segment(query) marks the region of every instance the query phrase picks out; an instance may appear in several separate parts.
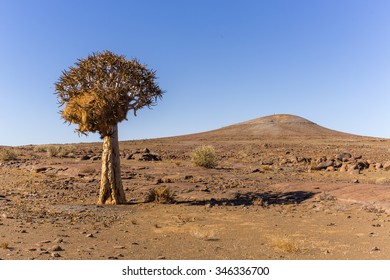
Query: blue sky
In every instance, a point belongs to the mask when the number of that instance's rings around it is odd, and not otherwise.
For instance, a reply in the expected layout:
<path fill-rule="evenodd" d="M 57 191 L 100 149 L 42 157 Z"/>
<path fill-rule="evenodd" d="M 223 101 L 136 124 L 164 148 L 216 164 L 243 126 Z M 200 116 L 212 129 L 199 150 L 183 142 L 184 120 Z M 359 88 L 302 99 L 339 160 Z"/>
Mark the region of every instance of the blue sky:
<path fill-rule="evenodd" d="M 329 128 L 357 134 L 390 138 L 390 109 L 390 16 L 390 1 L 328 0 L 271 0 L 246 0 L 228 1 L 216 0 L 176 1 L 172 0 L 86 1 L 32 1 L 0 0 L 0 145 L 90 142 L 99 141 L 99 135 L 81 136 L 74 132 L 75 127 L 64 124 L 60 116 L 53 85 L 63 70 L 95 51 L 111 50 L 128 58 L 136 58 L 156 70 L 160 87 L 166 91 L 164 97 L 153 110 L 142 109 L 135 118 L 129 112 L 129 120 L 120 124 L 119 139 L 124 140 L 170 136 L 205 131 L 276 113 L 296 114 Z"/>

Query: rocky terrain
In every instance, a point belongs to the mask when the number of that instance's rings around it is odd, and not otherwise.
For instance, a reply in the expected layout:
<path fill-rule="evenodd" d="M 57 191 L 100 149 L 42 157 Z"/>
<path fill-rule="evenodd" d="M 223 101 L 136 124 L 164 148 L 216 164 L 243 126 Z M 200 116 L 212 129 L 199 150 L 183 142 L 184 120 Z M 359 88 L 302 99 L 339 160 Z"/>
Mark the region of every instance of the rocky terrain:
<path fill-rule="evenodd" d="M 274 115 L 204 133 L 159 139 L 120 142 L 122 178 L 128 204 L 115 206 L 96 204 L 99 189 L 102 143 L 9 147 L 0 147 L 0 259 L 390 259 L 390 215 L 390 140 L 358 136 L 331 130 L 299 117 L 290 115 Z M 192 165 L 191 152 L 200 145 L 212 145 L 217 152 L 218 163 L 215 168 L 208 169 Z M 150 197 L 157 190 L 167 190 L 170 197 L 168 204 Z"/>

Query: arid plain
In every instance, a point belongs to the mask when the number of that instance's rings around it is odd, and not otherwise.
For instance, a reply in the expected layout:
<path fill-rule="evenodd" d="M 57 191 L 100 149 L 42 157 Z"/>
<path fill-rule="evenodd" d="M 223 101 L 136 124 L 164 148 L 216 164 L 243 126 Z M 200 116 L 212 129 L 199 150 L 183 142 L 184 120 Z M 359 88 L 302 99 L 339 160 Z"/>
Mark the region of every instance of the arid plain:
<path fill-rule="evenodd" d="M 352 135 L 327 129 L 301 117 L 290 115 L 273 115 L 208 132 L 184 136 L 149 140 L 125 141 L 120 143 L 122 178 L 128 205 L 96 205 L 99 189 L 102 143 L 13 147 L 11 158 L 4 157 L 0 163 L 0 259 L 259 259 L 390 259 L 390 140 Z M 194 166 L 191 161 L 192 150 L 202 145 L 213 145 L 218 155 L 218 166 L 210 169 Z M 149 201 L 151 190 L 168 187 L 175 202 L 167 204 Z M 3 154 L 10 147 L 0 147 Z"/>

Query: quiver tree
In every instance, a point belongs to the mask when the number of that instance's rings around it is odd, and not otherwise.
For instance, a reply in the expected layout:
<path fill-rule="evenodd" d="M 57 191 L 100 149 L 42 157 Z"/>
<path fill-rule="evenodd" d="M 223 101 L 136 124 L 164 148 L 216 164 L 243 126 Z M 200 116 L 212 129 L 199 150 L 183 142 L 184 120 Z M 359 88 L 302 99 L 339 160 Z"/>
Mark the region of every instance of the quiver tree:
<path fill-rule="evenodd" d="M 64 107 L 61 113 L 66 122 L 78 125 L 77 132 L 84 134 L 91 132 L 98 132 L 103 140 L 102 169 L 98 204 L 124 204 L 126 200 L 121 179 L 119 146 L 118 137 L 118 123 L 126 119 L 128 111 L 133 111 L 134 115 L 140 109 L 146 106 L 151 107 L 164 94 L 156 82 L 155 71 L 149 69 L 135 59 L 127 60 L 124 56 L 120 56 L 108 51 L 102 53 L 96 52 L 84 59 L 79 59 L 75 65 L 64 71 L 55 85 L 57 95 L 60 105 Z"/>

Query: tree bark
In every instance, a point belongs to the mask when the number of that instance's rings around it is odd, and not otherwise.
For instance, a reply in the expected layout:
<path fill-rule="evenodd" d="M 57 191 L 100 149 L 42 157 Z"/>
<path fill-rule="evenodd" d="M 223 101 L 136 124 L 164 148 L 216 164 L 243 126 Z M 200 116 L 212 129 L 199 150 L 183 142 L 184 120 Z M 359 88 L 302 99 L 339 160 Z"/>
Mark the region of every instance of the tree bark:
<path fill-rule="evenodd" d="M 100 187 L 100 192 L 98 202 L 98 204 L 122 204 L 126 203 L 125 193 L 124 192 L 121 178 L 120 159 L 119 149 L 118 134 L 118 129 L 117 125 L 112 127 L 112 131 L 111 135 L 104 136 L 103 141 L 102 164 L 101 178 Z"/>

